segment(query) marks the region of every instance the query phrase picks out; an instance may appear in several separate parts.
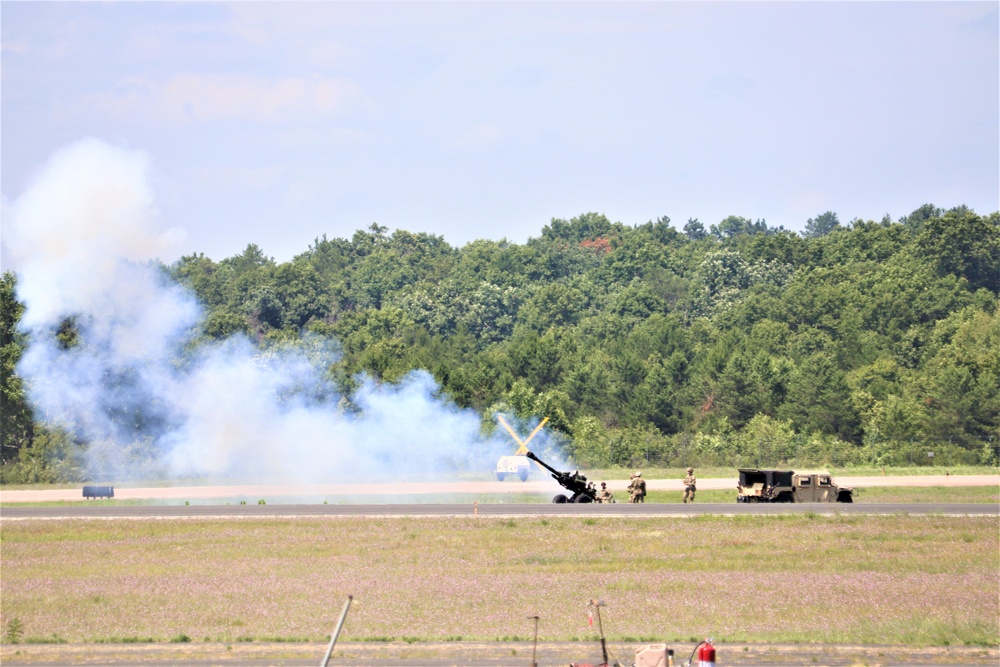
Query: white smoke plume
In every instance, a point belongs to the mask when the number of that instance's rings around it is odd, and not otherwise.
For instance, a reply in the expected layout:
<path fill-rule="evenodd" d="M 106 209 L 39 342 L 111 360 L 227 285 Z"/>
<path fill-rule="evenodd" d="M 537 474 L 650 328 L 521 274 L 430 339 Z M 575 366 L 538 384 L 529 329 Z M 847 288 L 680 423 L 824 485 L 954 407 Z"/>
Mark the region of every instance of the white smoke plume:
<path fill-rule="evenodd" d="M 142 153 L 89 139 L 67 147 L 53 157 L 30 188 L 5 211 L 4 240 L 18 275 L 18 297 L 27 307 L 21 323 L 30 343 L 18 367 L 37 417 L 63 426 L 88 445 L 91 477 L 124 480 L 154 477 L 252 481 L 334 482 L 373 479 L 425 479 L 461 471 L 490 471 L 498 455 L 512 453 L 513 443 L 502 433 L 494 441 L 480 436 L 480 415 L 450 403 L 427 372 L 414 372 L 396 386 L 365 379 L 351 400 L 361 411 L 346 410 L 324 371 L 336 357 L 336 347 L 315 338 L 295 348 L 264 354 L 243 337 L 193 349 L 189 344 L 203 313 L 191 294 L 168 279 L 155 259 L 181 236 L 178 230 L 161 231 L 156 222 L 155 200 L 149 182 L 149 162 Z M 68 317 L 75 323 L 78 345 L 66 347 L 54 335 Z"/>

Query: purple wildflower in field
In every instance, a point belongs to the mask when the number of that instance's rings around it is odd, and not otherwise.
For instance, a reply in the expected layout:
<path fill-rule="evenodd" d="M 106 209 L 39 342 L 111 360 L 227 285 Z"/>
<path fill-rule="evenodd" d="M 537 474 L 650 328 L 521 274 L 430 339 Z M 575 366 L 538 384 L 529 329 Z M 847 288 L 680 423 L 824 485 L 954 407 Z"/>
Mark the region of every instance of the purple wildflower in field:
<path fill-rule="evenodd" d="M 21 618 L 28 638 L 56 635 L 74 642 L 120 637 L 151 637 L 165 640 L 179 633 L 222 640 L 276 637 L 321 640 L 329 633 L 346 595 L 355 595 L 344 638 L 496 639 L 531 635 L 527 615 L 540 614 L 540 635 L 548 639 L 593 638 L 584 607 L 591 597 L 606 601 L 603 619 L 609 637 L 675 640 L 708 634 L 721 641 L 791 641 L 936 644 L 998 643 L 1000 556 L 997 519 L 977 517 L 891 517 L 792 519 L 720 517 L 701 521 L 677 519 L 540 520 L 454 519 L 332 519 L 150 522 L 138 521 L 4 523 L 2 619 Z"/>

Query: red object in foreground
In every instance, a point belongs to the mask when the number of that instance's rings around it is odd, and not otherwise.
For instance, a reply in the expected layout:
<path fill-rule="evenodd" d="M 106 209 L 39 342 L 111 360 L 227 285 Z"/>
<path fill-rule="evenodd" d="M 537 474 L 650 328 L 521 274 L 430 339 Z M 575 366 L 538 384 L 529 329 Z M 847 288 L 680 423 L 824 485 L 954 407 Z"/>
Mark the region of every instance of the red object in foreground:
<path fill-rule="evenodd" d="M 702 644 L 698 651 L 698 657 L 701 665 L 714 665 L 716 661 L 716 652 L 714 646 L 707 641 Z"/>

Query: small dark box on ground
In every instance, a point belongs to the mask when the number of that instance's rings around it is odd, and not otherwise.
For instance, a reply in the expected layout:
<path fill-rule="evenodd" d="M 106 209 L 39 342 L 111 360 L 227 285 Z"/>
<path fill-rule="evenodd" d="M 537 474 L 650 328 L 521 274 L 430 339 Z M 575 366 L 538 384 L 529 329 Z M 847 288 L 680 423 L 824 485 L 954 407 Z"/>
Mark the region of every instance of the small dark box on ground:
<path fill-rule="evenodd" d="M 88 498 L 114 498 L 114 490 L 112 486 L 102 486 L 91 485 L 83 487 L 83 497 Z"/>

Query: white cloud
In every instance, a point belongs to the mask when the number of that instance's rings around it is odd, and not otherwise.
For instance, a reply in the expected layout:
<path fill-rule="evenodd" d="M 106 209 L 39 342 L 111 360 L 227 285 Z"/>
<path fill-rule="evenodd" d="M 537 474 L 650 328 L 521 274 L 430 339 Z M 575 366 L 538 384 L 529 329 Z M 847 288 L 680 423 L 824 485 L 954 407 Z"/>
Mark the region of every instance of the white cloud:
<path fill-rule="evenodd" d="M 26 55 L 31 52 L 31 44 L 26 40 L 18 40 L 16 41 L 3 41 L 0 45 L 0 51 L 20 55 Z"/>
<path fill-rule="evenodd" d="M 347 78 L 297 77 L 270 79 L 240 75 L 182 74 L 174 77 L 160 90 L 159 99 L 161 111 L 171 119 L 276 121 L 287 119 L 291 116 L 305 116 L 328 115 L 346 111 L 363 100 L 359 87 Z"/>
<path fill-rule="evenodd" d="M 340 77 L 290 77 L 271 79 L 256 76 L 185 73 L 176 75 L 161 84 L 133 77 L 123 82 L 116 90 L 92 94 L 84 97 L 81 105 L 75 106 L 73 113 L 95 112 L 103 116 L 109 114 L 114 117 L 178 122 L 197 121 L 245 121 L 275 123 L 286 121 L 323 119 L 370 107 L 370 100 L 351 79 Z"/>
<path fill-rule="evenodd" d="M 212 184 L 212 187 L 227 190 L 250 191 L 266 190 L 280 183 L 287 175 L 287 168 L 280 164 L 271 164 L 260 166 L 243 166 L 221 165 L 215 164 L 196 170 L 193 174 L 194 180 Z"/>
<path fill-rule="evenodd" d="M 347 57 L 349 50 L 344 45 L 334 42 L 327 42 L 323 41 L 312 45 L 307 49 L 307 56 L 310 62 L 316 64 L 335 64 L 342 61 Z"/>
<path fill-rule="evenodd" d="M 129 77 L 115 90 L 110 92 L 106 91 L 83 95 L 78 103 L 70 105 L 63 113 L 70 117 L 77 115 L 85 116 L 96 111 L 99 116 L 110 116 L 114 118 L 150 118 L 153 107 L 152 100 L 156 94 L 153 84 L 149 81 L 140 77 Z"/>
<path fill-rule="evenodd" d="M 271 145 L 283 150 L 297 150 L 322 148 L 327 149 L 351 147 L 356 147 L 371 139 L 371 134 L 368 130 L 352 127 L 306 126 L 276 128 L 270 136 Z"/>
<path fill-rule="evenodd" d="M 478 150 L 489 148 L 498 144 L 503 136 L 503 129 L 500 125 L 492 124 L 478 124 L 465 132 L 460 134 L 454 138 L 453 143 L 456 147 Z"/>

